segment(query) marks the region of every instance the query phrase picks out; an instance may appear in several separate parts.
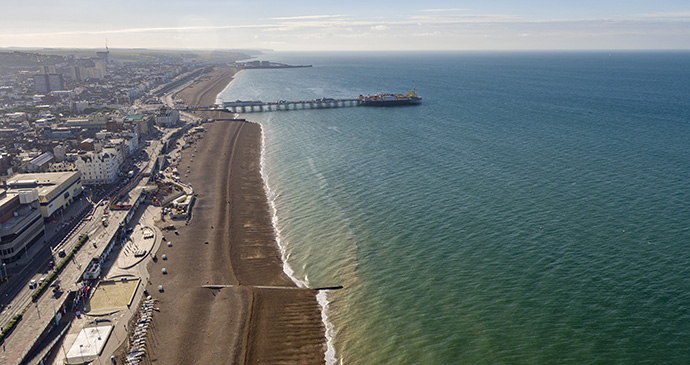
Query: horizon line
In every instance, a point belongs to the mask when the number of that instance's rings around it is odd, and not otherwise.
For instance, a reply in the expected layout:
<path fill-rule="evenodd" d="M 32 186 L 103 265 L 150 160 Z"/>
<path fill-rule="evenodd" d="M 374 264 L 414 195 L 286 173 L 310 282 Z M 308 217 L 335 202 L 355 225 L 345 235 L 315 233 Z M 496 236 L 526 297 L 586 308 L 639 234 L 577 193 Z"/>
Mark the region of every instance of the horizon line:
<path fill-rule="evenodd" d="M 161 51 L 217 51 L 234 52 L 247 51 L 270 52 L 462 52 L 467 51 L 474 52 L 479 51 L 496 52 L 549 52 L 547 51 L 559 52 L 563 51 L 567 52 L 574 51 L 597 52 L 626 51 L 632 52 L 667 51 L 690 51 L 690 48 L 527 48 L 523 49 L 503 48 L 479 48 L 457 49 L 384 49 L 380 50 L 362 49 L 351 49 L 347 50 L 335 49 L 318 50 L 302 49 L 283 49 L 279 50 L 267 48 L 253 48 L 249 47 L 233 48 L 187 48 L 145 47 L 108 47 L 109 51 L 118 50 L 140 50 L 144 51 L 148 50 Z M 63 51 L 72 50 L 93 50 L 106 49 L 102 47 L 70 47 L 54 46 L 50 47 L 32 46 L 0 46 L 0 50 L 31 50 L 35 51 L 46 50 L 59 50 Z"/>

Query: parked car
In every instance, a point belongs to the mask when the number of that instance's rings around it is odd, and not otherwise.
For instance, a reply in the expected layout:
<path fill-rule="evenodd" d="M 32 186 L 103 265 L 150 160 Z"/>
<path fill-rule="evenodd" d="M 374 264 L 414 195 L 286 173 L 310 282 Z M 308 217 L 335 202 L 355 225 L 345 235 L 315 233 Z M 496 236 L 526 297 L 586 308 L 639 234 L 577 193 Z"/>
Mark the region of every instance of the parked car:
<path fill-rule="evenodd" d="M 35 289 L 37 286 L 37 284 L 36 280 L 32 279 L 29 284 L 29 289 Z"/>

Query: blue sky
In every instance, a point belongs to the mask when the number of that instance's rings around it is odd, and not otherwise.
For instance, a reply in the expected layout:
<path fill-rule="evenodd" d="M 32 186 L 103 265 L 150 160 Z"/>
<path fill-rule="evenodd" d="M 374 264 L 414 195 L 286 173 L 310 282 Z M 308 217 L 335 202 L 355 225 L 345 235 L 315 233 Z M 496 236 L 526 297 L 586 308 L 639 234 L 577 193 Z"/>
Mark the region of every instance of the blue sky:
<path fill-rule="evenodd" d="M 390 1 L 386 0 L 316 1 L 238 1 L 204 0 L 185 1 L 111 0 L 25 0 L 2 5 L 0 26 L 0 47 L 103 47 L 107 38 L 109 46 L 116 48 L 230 49 L 235 48 L 268 48 L 278 50 L 492 50 L 537 49 L 541 50 L 598 49 L 690 49 L 690 1 L 668 0 L 646 1 L 636 0 L 526 1 Z"/>

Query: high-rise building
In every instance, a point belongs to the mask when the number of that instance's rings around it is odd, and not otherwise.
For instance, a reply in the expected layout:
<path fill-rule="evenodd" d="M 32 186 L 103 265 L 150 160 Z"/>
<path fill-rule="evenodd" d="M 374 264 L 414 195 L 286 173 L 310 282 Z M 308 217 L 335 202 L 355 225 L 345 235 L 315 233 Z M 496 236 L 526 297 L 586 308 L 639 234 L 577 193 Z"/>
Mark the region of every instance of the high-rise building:
<path fill-rule="evenodd" d="M 95 69 L 99 71 L 100 71 L 101 77 L 98 78 L 104 78 L 102 77 L 106 75 L 107 67 L 107 62 L 103 62 L 97 61 L 95 63 Z"/>
<path fill-rule="evenodd" d="M 71 68 L 70 66 L 71 75 L 72 79 L 76 81 L 83 81 L 85 77 L 81 76 L 84 74 L 84 67 L 78 66 L 72 66 Z"/>
<path fill-rule="evenodd" d="M 106 50 L 104 51 L 98 52 L 96 53 L 98 58 L 100 58 L 104 60 L 106 64 L 110 62 L 109 54 L 109 50 L 107 44 L 107 39 L 106 41 Z"/>
<path fill-rule="evenodd" d="M 43 66 L 39 66 L 39 72 L 43 74 L 52 74 L 56 73 L 56 67 L 54 66 L 45 66 L 41 65 Z"/>
<path fill-rule="evenodd" d="M 64 79 L 62 74 L 48 74 L 48 82 L 50 90 L 51 91 L 61 91 L 65 90 L 64 83 Z"/>
<path fill-rule="evenodd" d="M 47 74 L 39 74 L 33 76 L 35 88 L 36 92 L 42 94 L 46 94 L 50 91 Z"/>
<path fill-rule="evenodd" d="M 64 84 L 64 80 L 62 74 L 38 74 L 33 76 L 36 92 L 44 94 L 48 93 L 52 91 L 60 91 L 65 90 Z"/>

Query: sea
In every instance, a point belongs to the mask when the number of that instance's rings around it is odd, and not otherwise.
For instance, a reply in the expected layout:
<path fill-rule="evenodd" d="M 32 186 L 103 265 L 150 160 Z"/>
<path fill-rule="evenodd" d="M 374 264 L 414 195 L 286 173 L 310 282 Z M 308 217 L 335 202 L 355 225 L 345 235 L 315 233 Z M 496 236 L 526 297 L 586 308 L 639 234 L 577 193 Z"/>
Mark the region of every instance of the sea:
<path fill-rule="evenodd" d="M 341 285 L 345 288 L 320 293 L 328 346 L 325 360 L 332 364 L 405 364 L 600 363 L 605 364 L 690 363 L 690 52 L 572 52 L 453 52 L 267 53 L 257 59 L 314 66 L 310 68 L 243 70 L 219 96 L 220 100 L 309 100 L 319 98 L 351 98 L 363 94 L 415 90 L 424 99 L 420 105 L 395 107 L 349 107 L 246 113 L 240 115 L 263 126 L 262 170 L 287 273 L 300 285 L 314 287 Z"/>

